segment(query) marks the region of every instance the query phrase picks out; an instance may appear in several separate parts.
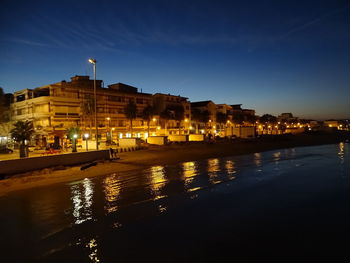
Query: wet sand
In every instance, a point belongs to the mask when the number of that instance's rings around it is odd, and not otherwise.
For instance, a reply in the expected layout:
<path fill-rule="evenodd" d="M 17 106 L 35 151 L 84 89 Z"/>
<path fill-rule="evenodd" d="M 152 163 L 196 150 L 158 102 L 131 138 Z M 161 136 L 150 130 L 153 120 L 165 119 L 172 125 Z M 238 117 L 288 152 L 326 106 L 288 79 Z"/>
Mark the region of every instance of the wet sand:
<path fill-rule="evenodd" d="M 80 170 L 81 166 L 69 167 L 61 167 L 51 168 L 15 175 L 0 181 L 0 196 L 13 191 L 57 183 L 79 180 L 88 177 L 101 176 L 120 172 L 124 172 L 143 169 L 156 165 L 160 165 L 175 164 L 181 162 L 198 160 L 211 158 L 246 154 L 285 148 L 326 144 L 337 143 L 342 141 L 346 141 L 349 137 L 348 133 L 337 134 L 305 134 L 294 136 L 270 136 L 252 140 L 240 140 L 230 141 L 224 140 L 212 142 L 194 142 L 179 144 L 173 144 L 165 146 L 150 146 L 145 149 L 133 152 L 127 152 L 118 154 L 119 160 L 104 161 L 98 162 L 98 164 L 85 170 Z"/>

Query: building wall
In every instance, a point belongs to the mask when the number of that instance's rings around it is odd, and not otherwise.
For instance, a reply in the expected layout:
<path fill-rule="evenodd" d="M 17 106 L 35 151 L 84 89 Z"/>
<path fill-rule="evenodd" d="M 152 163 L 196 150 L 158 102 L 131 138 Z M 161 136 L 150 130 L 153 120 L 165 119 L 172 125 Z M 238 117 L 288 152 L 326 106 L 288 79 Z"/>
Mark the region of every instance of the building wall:
<path fill-rule="evenodd" d="M 157 93 L 153 95 L 153 104 L 158 115 L 160 129 L 159 133 L 164 135 L 173 134 L 185 134 L 189 133 L 191 122 L 191 105 L 187 98 L 169 94 L 165 94 Z M 175 107 L 179 107 L 179 106 L 183 107 L 184 111 L 184 120 L 180 121 L 174 120 L 165 120 L 159 117 L 163 111 L 169 108 Z"/>
<path fill-rule="evenodd" d="M 81 131 L 90 133 L 90 139 L 95 138 L 95 132 L 94 113 L 88 115 L 84 110 L 84 105 L 90 100 L 94 98 L 93 81 L 86 78 L 79 80 L 79 76 L 75 76 L 70 83 L 64 81 L 31 90 L 23 90 L 14 93 L 14 102 L 11 106 L 11 110 L 14 121 L 21 120 L 28 120 L 32 121 L 36 130 L 40 130 L 41 136 L 47 136 L 48 142 L 53 142 L 55 135 L 63 139 L 66 129 L 75 126 L 80 127 Z M 130 101 L 134 101 L 137 106 L 137 118 L 133 120 L 133 136 L 142 136 L 147 130 L 146 123 L 142 119 L 142 112 L 145 107 L 153 104 L 152 95 L 143 93 L 122 91 L 111 88 L 101 88 L 101 81 L 97 81 L 97 122 L 101 140 L 106 140 L 108 136 L 116 141 L 119 137 L 132 136 L 129 134 L 130 126 L 130 122 L 126 117 L 124 113 L 124 108 Z M 156 131 L 156 124 L 151 122 L 150 127 L 152 131 Z"/>

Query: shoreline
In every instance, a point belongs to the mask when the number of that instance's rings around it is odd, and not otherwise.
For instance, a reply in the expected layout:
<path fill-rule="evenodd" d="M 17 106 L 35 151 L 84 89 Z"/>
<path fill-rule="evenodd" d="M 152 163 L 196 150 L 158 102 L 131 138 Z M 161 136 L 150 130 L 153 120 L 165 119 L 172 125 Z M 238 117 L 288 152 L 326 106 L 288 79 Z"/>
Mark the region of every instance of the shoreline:
<path fill-rule="evenodd" d="M 85 170 L 80 170 L 81 165 L 70 167 L 56 167 L 14 175 L 9 178 L 0 181 L 0 196 L 6 195 L 10 192 L 60 183 L 69 182 L 97 176 L 104 176 L 110 174 L 145 169 L 157 165 L 169 165 L 189 161 L 195 161 L 205 159 L 248 154 L 288 148 L 340 143 L 349 139 L 349 133 L 344 136 L 339 136 L 339 134 L 320 134 L 316 135 L 300 134 L 301 135 L 279 136 L 269 136 L 262 138 L 251 140 L 237 140 L 233 141 L 221 140 L 214 142 L 193 142 L 181 144 L 175 144 L 163 146 L 149 146 L 147 149 L 131 152 L 118 153 L 119 160 L 115 160 L 98 162 L 98 164 Z"/>

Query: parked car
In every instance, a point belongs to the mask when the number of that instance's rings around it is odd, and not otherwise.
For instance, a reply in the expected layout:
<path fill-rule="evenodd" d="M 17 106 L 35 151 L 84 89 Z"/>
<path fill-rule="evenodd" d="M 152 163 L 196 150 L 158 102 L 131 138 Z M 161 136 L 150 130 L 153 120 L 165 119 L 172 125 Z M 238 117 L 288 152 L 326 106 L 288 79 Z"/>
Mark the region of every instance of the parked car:
<path fill-rule="evenodd" d="M 0 153 L 13 153 L 13 150 L 9 148 L 5 145 L 1 145 L 0 148 Z"/>

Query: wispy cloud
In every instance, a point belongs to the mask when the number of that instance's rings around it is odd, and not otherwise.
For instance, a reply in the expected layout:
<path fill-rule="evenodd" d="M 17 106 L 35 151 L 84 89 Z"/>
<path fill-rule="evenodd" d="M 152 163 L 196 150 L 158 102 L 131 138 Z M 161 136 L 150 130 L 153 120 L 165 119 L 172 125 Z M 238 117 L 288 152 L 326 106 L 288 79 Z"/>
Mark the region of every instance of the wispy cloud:
<path fill-rule="evenodd" d="M 313 25 L 318 23 L 343 11 L 349 8 L 350 8 L 350 4 L 348 4 L 344 6 L 344 7 L 336 9 L 317 18 L 307 22 L 299 26 L 295 27 L 283 34 L 278 37 L 277 40 L 281 40 L 284 39 L 293 34 L 304 30 L 312 26 Z"/>
<path fill-rule="evenodd" d="M 25 39 L 23 38 L 9 37 L 4 39 L 7 41 L 8 41 L 12 42 L 26 45 L 30 46 L 45 47 L 49 46 L 48 44 L 31 40 Z"/>

